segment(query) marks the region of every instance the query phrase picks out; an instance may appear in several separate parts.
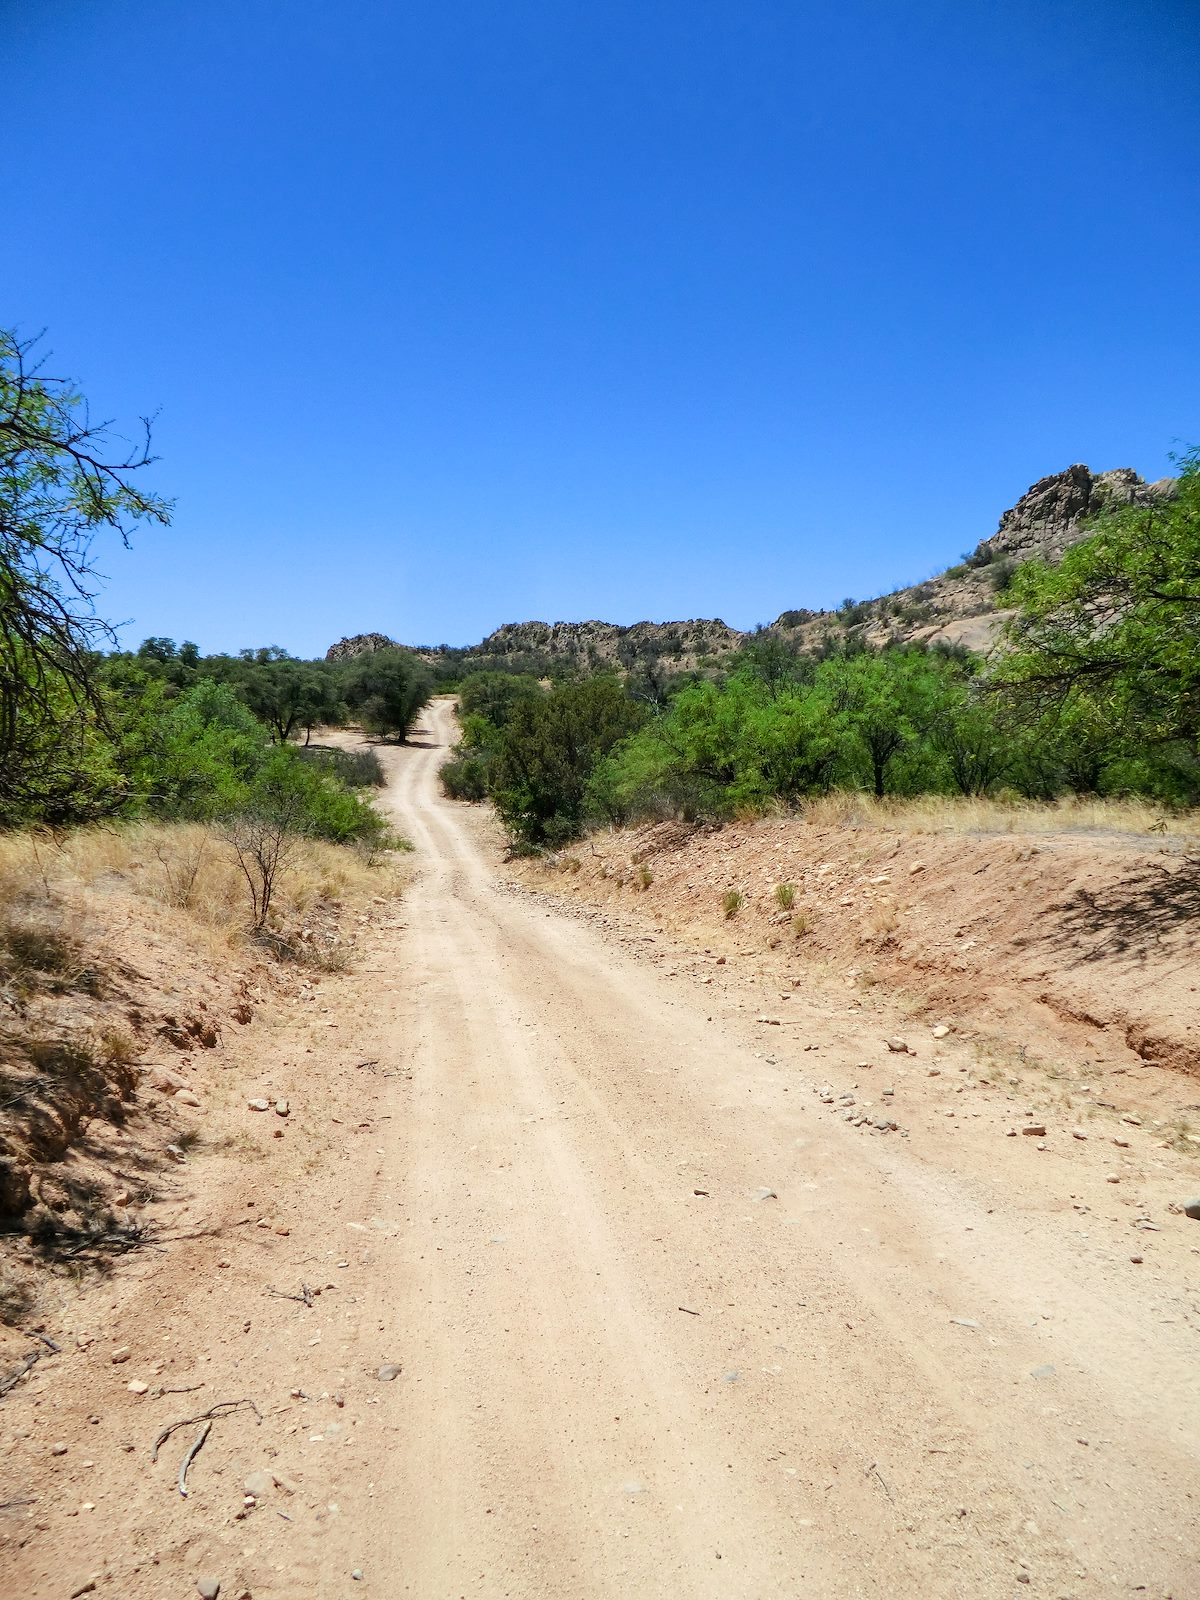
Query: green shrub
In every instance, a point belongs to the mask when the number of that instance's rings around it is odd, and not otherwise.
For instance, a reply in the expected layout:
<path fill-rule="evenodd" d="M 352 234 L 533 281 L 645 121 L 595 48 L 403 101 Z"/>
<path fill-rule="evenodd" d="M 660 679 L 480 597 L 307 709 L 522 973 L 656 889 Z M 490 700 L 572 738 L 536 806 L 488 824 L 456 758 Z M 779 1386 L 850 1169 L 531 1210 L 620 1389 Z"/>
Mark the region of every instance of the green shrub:
<path fill-rule="evenodd" d="M 589 783 L 600 760 L 647 719 L 646 709 L 633 702 L 616 678 L 596 677 L 559 685 L 547 693 L 517 700 L 502 734 L 491 777 L 493 801 L 515 840 L 526 846 L 560 845 L 578 836 L 586 821 Z"/>
<path fill-rule="evenodd" d="M 297 752 L 303 759 L 330 772 L 339 782 L 351 788 L 383 787 L 386 783 L 386 775 L 376 750 L 348 750 L 334 746 L 300 746 Z"/>
<path fill-rule="evenodd" d="M 515 706 L 522 701 L 537 697 L 542 692 L 536 679 L 527 675 L 490 671 L 471 673 L 464 681 L 459 694 L 459 711 L 465 727 L 471 719 L 476 719 L 481 742 L 487 742 L 487 730 L 499 731 L 506 727 Z"/>
<path fill-rule="evenodd" d="M 463 801 L 480 801 L 486 798 L 489 792 L 489 766 L 487 760 L 480 756 L 463 753 L 454 756 L 441 767 L 439 777 L 444 793 L 451 799 Z"/>
<path fill-rule="evenodd" d="M 220 820 L 252 813 L 286 814 L 291 830 L 336 842 L 378 842 L 387 833 L 386 822 L 357 791 L 378 772 L 377 758 L 356 759 L 352 752 L 304 750 L 292 745 L 273 745 L 268 732 L 227 685 L 205 678 L 173 700 L 166 697 L 163 684 L 152 684 L 145 695 L 126 711 L 120 751 L 130 782 L 130 808 L 173 820 Z"/>
<path fill-rule="evenodd" d="M 1014 559 L 1006 557 L 992 562 L 989 567 L 987 578 L 994 592 L 1001 593 L 1007 588 L 1017 569 L 1017 564 Z"/>
<path fill-rule="evenodd" d="M 242 813 L 279 818 L 292 831 L 337 843 L 379 843 L 389 831 L 385 820 L 361 795 L 344 787 L 333 774 L 304 760 L 296 750 L 284 747 L 272 750 L 249 786 Z"/>

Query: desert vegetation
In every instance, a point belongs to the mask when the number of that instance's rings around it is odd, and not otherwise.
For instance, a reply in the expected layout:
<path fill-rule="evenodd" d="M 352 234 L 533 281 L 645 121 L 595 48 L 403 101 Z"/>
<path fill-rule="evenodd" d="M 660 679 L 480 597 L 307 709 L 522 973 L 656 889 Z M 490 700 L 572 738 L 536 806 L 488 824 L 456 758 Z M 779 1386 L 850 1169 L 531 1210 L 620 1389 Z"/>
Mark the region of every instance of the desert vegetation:
<path fill-rule="evenodd" d="M 19 1224 L 45 1260 L 97 1264 L 137 1242 L 137 1229 L 116 1196 L 155 1191 L 163 1163 L 182 1158 L 186 1133 L 157 1127 L 149 1086 L 169 1099 L 186 1084 L 173 1064 L 218 1047 L 227 1033 L 247 1023 L 270 991 L 339 973 L 350 964 L 354 939 L 345 914 L 394 889 L 395 873 L 358 851 L 308 835 L 239 833 L 231 849 L 230 830 L 252 828 L 245 817 L 223 823 L 138 821 L 96 823 L 60 833 L 23 829 L 0 834 L 0 1226 Z M 14 1310 L 0 1298 L 0 1322 Z"/>
<path fill-rule="evenodd" d="M 718 673 L 678 675 L 650 695 L 642 678 L 612 674 L 549 684 L 515 674 L 481 674 L 463 684 L 463 740 L 443 779 L 449 794 L 474 800 L 490 793 L 515 842 L 525 849 L 560 844 L 592 826 L 659 818 L 722 819 L 835 795 L 924 804 L 956 798 L 964 805 L 1046 806 L 1060 820 L 1071 802 L 1149 802 L 1157 819 L 1200 802 L 1200 455 L 1182 456 L 1177 491 L 1150 504 L 1106 509 L 1059 561 L 1033 560 L 1012 571 L 1004 597 L 1014 611 L 1002 650 L 989 660 L 960 649 L 904 645 L 872 650 L 849 639 L 805 655 L 774 633 L 751 639 Z"/>
<path fill-rule="evenodd" d="M 337 843 L 382 843 L 386 828 L 364 794 L 378 779 L 378 764 L 310 747 L 313 728 L 354 719 L 379 738 L 404 738 L 430 691 L 430 674 L 411 653 L 396 649 L 342 663 L 297 660 L 275 645 L 203 657 L 196 645 L 154 636 L 133 651 L 115 651 L 113 633 L 97 612 L 93 543 L 99 533 L 128 540 L 141 525 L 169 523 L 171 503 L 142 485 L 153 463 L 148 432 L 136 449 L 115 448 L 107 429 L 92 425 L 86 404 L 69 383 L 43 376 L 30 343 L 0 332 L 0 826 L 68 828 L 104 819 L 224 822 L 228 834 L 268 826 Z"/>
<path fill-rule="evenodd" d="M 78 1173 L 55 1166 L 87 1145 L 89 1127 L 121 1128 L 132 1115 L 148 1043 L 159 1037 L 178 1051 L 215 1045 L 221 1026 L 198 1000 L 176 1014 L 168 995 L 178 977 L 186 995 L 205 986 L 204 967 L 217 967 L 235 1019 L 249 1020 L 249 1003 L 230 997 L 228 979 L 262 963 L 330 973 L 347 962 L 340 916 L 388 884 L 377 858 L 396 841 L 369 796 L 383 776 L 376 754 L 313 744 L 313 729 L 354 719 L 380 738 L 403 738 L 429 693 L 429 675 L 411 653 L 395 650 L 346 664 L 296 660 L 276 646 L 205 657 L 194 644 L 156 637 L 123 652 L 98 611 L 92 543 L 104 533 L 128 542 L 141 527 L 169 523 L 171 504 L 142 485 L 153 465 L 148 432 L 133 450 L 117 446 L 70 384 L 44 376 L 31 345 L 0 332 L 0 1056 L 0 1220 L 22 1215 L 40 1237 L 82 1249 L 113 1232 L 100 1139 Z"/>

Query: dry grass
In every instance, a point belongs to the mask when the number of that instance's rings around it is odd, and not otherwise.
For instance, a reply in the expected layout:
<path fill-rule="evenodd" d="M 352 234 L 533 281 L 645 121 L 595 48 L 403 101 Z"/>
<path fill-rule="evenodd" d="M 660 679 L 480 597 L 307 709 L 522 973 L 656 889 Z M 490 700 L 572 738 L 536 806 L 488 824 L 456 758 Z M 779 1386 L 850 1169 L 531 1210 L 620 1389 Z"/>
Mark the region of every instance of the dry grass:
<path fill-rule="evenodd" d="M 892 943 L 899 925 L 899 915 L 894 905 L 882 904 L 872 908 L 867 917 L 866 924 L 868 936 L 883 943 Z"/>
<path fill-rule="evenodd" d="M 15 1000 L 38 991 L 53 994 L 98 993 L 99 975 L 86 958 L 82 944 L 73 927 L 69 926 L 65 906 L 34 888 L 21 888 L 0 907 L 0 968 L 7 993 Z"/>
<path fill-rule="evenodd" d="M 125 827 L 84 829 L 56 841 L 28 833 L 0 836 L 0 941 L 7 945 L 16 967 L 49 973 L 57 970 L 68 983 L 78 956 L 78 912 L 88 896 L 109 887 L 126 889 L 185 914 L 220 940 L 241 941 L 251 920 L 246 884 L 230 845 L 203 824 L 142 824 Z M 390 860 L 372 864 L 357 850 L 304 839 L 298 843 L 276 891 L 279 924 L 296 923 L 317 903 L 339 906 L 397 890 L 400 873 Z"/>
<path fill-rule="evenodd" d="M 738 889 L 730 889 L 723 894 L 722 903 L 723 912 L 726 920 L 730 920 L 736 916 L 745 904 L 745 897 Z"/>
<path fill-rule="evenodd" d="M 1171 812 L 1149 801 L 1129 799 L 1065 799 L 1051 803 L 946 796 L 888 797 L 881 800 L 862 793 L 842 791 L 803 802 L 801 810 L 805 820 L 820 828 L 860 828 L 881 827 L 901 832 L 926 833 L 1070 833 L 1087 832 L 1200 839 L 1200 812 Z"/>
<path fill-rule="evenodd" d="M 260 984 L 266 954 L 328 973 L 344 970 L 353 959 L 356 912 L 399 891 L 407 874 L 400 862 L 385 858 L 375 864 L 355 850 L 299 839 L 279 880 L 268 927 L 254 929 L 249 894 L 233 850 L 216 832 L 197 825 L 140 824 L 121 828 L 92 828 L 57 839 L 31 834 L 0 834 L 0 1129 L 0 1223 L 34 1217 L 47 1251 L 71 1256 L 129 1248 L 107 1196 L 131 1182 L 117 1162 L 139 1161 L 134 1134 L 129 1152 L 110 1130 L 126 1125 L 148 1043 L 164 1041 L 183 1050 L 219 1045 L 223 1015 L 250 1022 L 248 979 Z M 20 1287 L 0 1285 L 0 1320 L 20 1303 Z M 174 1141 L 186 1150 L 186 1126 Z"/>
<path fill-rule="evenodd" d="M 33 1312 L 36 1302 L 35 1286 L 29 1277 L 20 1275 L 8 1263 L 0 1264 L 0 1324 L 11 1327 L 21 1325 Z"/>

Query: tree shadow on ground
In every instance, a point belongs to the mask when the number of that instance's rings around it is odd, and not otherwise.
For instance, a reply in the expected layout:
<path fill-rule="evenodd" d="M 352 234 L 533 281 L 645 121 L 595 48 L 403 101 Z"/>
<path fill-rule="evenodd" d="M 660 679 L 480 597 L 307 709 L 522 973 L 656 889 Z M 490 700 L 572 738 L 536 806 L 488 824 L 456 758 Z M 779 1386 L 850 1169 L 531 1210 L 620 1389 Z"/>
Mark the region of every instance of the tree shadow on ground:
<path fill-rule="evenodd" d="M 1048 909 L 1054 925 L 1030 939 L 1028 946 L 1066 959 L 1068 965 L 1114 960 L 1122 964 L 1140 964 L 1165 945 L 1178 947 L 1180 954 L 1195 959 L 1186 937 L 1200 935 L 1200 858 L 1190 858 L 1173 870 L 1149 863 L 1139 866 L 1121 880 L 1094 891 L 1083 887 Z"/>

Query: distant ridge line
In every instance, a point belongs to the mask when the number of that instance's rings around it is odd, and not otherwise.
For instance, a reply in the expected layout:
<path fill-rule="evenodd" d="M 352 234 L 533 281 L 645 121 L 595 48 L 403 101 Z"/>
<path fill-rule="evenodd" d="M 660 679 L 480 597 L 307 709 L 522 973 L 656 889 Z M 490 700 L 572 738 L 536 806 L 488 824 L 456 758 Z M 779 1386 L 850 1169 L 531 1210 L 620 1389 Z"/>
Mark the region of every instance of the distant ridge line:
<path fill-rule="evenodd" d="M 855 632 L 868 645 L 916 642 L 949 644 L 983 652 L 991 648 L 1006 615 L 995 599 L 1014 565 L 1036 556 L 1054 558 L 1085 534 L 1084 521 L 1107 507 L 1149 503 L 1175 492 L 1174 477 L 1148 483 L 1129 467 L 1094 473 L 1085 465 L 1077 464 L 1038 480 L 1000 519 L 996 532 L 980 542 L 966 559 L 924 582 L 835 611 L 787 609 L 765 630 L 807 649 Z M 659 659 L 681 671 L 717 661 L 741 648 L 754 635 L 728 626 L 720 617 L 622 625 L 596 620 L 549 623 L 537 620 L 504 623 L 475 646 L 406 647 L 431 662 L 457 657 L 501 668 L 523 657 L 582 666 L 631 666 L 639 660 Z M 345 637 L 329 648 L 325 659 L 336 661 L 384 648 L 400 647 L 397 641 L 379 631 Z"/>

